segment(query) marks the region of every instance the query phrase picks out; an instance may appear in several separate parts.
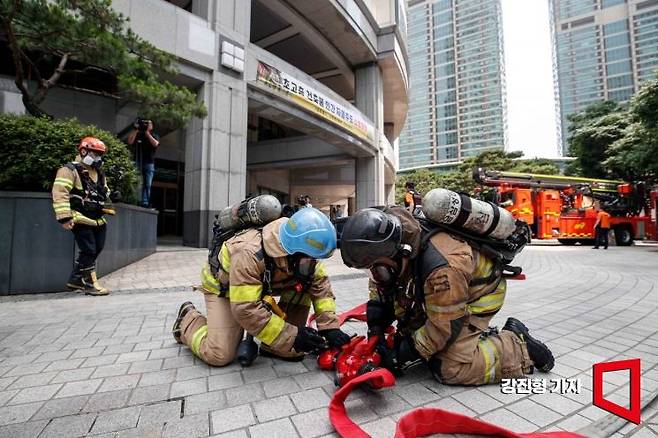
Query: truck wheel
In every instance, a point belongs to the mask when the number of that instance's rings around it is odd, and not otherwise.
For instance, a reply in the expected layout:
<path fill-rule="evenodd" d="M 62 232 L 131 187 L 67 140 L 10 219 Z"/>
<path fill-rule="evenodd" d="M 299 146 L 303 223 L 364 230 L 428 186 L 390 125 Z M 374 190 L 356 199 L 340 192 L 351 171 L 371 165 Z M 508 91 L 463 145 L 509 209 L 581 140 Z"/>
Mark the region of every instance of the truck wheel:
<path fill-rule="evenodd" d="M 573 239 L 558 239 L 558 242 L 564 245 L 569 246 L 574 246 L 577 242 L 577 240 Z"/>
<path fill-rule="evenodd" d="M 633 236 L 631 228 L 627 226 L 616 226 L 614 230 L 615 239 L 617 246 L 630 246 L 633 241 Z"/>

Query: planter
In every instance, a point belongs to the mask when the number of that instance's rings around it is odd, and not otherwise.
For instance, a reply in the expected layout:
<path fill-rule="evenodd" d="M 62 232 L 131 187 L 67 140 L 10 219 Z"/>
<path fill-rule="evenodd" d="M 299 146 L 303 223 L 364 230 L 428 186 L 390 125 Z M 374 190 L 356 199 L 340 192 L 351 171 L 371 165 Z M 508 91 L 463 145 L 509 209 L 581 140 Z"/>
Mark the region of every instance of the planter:
<path fill-rule="evenodd" d="M 76 251 L 73 234 L 63 229 L 54 218 L 50 193 L 32 192 L 14 192 L 0 191 L 0 295 L 6 295 L 63 291 L 74 262 Z M 157 219 L 157 211 L 124 204 L 116 204 L 117 216 L 108 216 L 108 229 L 105 247 L 97 262 L 98 274 L 102 276 L 154 253 L 156 249 Z"/>

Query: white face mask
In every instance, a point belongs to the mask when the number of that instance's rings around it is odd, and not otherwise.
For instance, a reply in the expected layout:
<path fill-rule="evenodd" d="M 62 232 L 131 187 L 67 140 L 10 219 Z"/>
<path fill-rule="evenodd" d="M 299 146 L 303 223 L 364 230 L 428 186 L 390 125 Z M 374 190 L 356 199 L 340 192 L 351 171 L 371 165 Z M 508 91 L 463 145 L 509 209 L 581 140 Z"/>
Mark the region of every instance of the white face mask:
<path fill-rule="evenodd" d="M 83 163 L 89 166 L 91 166 L 94 162 L 98 162 L 102 159 L 102 155 L 95 153 L 97 152 L 89 151 L 82 160 Z"/>

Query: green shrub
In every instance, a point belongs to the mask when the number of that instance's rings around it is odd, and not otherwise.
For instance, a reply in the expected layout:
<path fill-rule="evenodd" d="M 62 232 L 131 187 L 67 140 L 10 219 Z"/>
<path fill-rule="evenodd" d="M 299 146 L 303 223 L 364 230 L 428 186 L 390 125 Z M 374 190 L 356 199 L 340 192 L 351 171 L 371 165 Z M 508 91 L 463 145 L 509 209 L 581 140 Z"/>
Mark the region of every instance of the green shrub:
<path fill-rule="evenodd" d="M 74 119 L 64 120 L 53 120 L 28 116 L 20 116 L 9 114 L 0 114 L 0 190 L 25 191 L 50 191 L 56 171 L 67 162 L 74 160 L 80 139 L 86 136 L 93 136 L 99 138 L 106 144 L 108 151 L 104 158 L 103 168 L 106 173 L 110 190 L 121 192 L 123 202 L 135 202 L 135 190 L 137 179 L 137 173 L 127 146 L 113 135 L 94 126 L 84 125 Z"/>

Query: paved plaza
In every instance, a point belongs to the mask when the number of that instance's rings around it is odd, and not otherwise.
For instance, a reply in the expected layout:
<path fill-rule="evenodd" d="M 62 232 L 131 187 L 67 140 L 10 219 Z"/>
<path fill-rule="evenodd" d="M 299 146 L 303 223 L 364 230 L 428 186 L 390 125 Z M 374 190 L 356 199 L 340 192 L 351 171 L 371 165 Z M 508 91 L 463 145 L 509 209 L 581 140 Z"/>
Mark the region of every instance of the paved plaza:
<path fill-rule="evenodd" d="M 3 297 L 0 301 L 0 437 L 75 437 L 84 435 L 103 437 L 303 437 L 331 436 L 333 430 L 328 420 L 327 404 L 334 390 L 331 373 L 318 370 L 313 356 L 297 364 L 259 357 L 251 368 L 242 369 L 238 364 L 213 369 L 196 359 L 188 349 L 175 343 L 169 332 L 180 302 L 190 300 L 203 309 L 201 293 L 192 291 L 206 251 L 168 247 L 148 258 L 103 278 L 105 284 L 118 291 L 107 297 L 87 297 L 69 293 L 21 297 Z M 498 385 L 477 388 L 440 386 L 422 366 L 408 372 L 393 388 L 377 391 L 359 390 L 348 399 L 348 413 L 374 437 L 392 437 L 396 420 L 408 410 L 423 406 L 438 407 L 479 417 L 517 431 L 578 430 L 608 415 L 592 404 L 592 363 L 633 357 L 642 359 L 642 399 L 646 404 L 658 390 L 658 246 L 612 247 L 608 251 L 555 245 L 529 246 L 518 259 L 529 279 L 510 283 L 506 304 L 493 322 L 500 326 L 512 315 L 521 319 L 557 354 L 556 366 L 551 374 L 532 376 L 548 379 L 577 378 L 583 384 L 580 393 L 504 394 Z M 328 263 L 339 310 L 346 310 L 366 300 L 366 276 L 361 272 L 345 268 L 337 255 Z M 613 436 L 658 437 L 658 409 L 655 402 L 644 411 L 642 425 L 628 425 Z M 628 374 L 606 374 L 604 390 L 610 400 L 627 405 Z M 364 333 L 364 323 L 348 323 L 346 331 Z"/>

